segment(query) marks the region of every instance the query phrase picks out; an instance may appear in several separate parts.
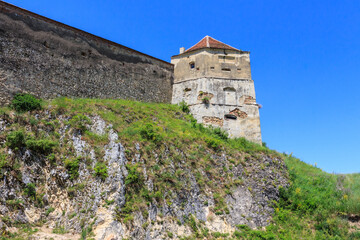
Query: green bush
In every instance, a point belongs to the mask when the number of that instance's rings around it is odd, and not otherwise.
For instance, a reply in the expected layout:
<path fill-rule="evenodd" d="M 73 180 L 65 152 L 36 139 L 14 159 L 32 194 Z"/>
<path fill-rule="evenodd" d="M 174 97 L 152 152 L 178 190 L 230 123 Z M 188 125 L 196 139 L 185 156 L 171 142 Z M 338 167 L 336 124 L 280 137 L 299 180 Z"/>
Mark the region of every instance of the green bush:
<path fill-rule="evenodd" d="M 48 155 L 49 154 L 52 152 L 54 147 L 57 146 L 57 142 L 52 141 L 47 139 L 42 139 L 38 140 L 32 139 L 30 139 L 26 141 L 26 144 L 27 148 L 36 152 Z"/>
<path fill-rule="evenodd" d="M 56 209 L 52 207 L 51 207 L 47 209 L 45 213 L 46 216 L 49 216 L 51 212 L 52 212 Z"/>
<path fill-rule="evenodd" d="M 6 138 L 7 142 L 7 145 L 12 149 L 17 149 L 25 146 L 25 135 L 23 131 L 21 130 L 17 131 L 9 132 Z"/>
<path fill-rule="evenodd" d="M 36 187 L 34 183 L 30 183 L 28 184 L 27 184 L 24 190 L 24 193 L 29 197 L 35 199 L 36 197 Z"/>
<path fill-rule="evenodd" d="M 108 173 L 106 164 L 102 162 L 97 162 L 94 168 L 95 174 L 95 175 L 99 177 L 103 180 L 104 180 L 108 177 Z"/>
<path fill-rule="evenodd" d="M 180 102 L 179 105 L 180 108 L 183 112 L 188 114 L 189 112 L 190 114 L 190 109 L 187 103 L 186 103 L 184 100 Z"/>
<path fill-rule="evenodd" d="M 210 127 L 212 128 L 210 128 L 212 131 L 213 135 L 214 135 L 219 138 L 223 140 L 227 140 L 228 138 L 228 134 L 225 130 L 221 130 L 223 129 L 217 127 L 217 128 Z"/>
<path fill-rule="evenodd" d="M 205 141 L 206 142 L 208 147 L 211 148 L 216 151 L 219 151 L 221 147 L 221 141 L 213 138 L 206 138 Z"/>
<path fill-rule="evenodd" d="M 211 103 L 210 102 L 210 101 L 209 97 L 203 97 L 202 99 L 202 103 L 207 104 Z"/>
<path fill-rule="evenodd" d="M 159 127 L 154 127 L 153 124 L 149 123 L 147 123 L 144 128 L 143 127 L 140 131 L 141 136 L 146 139 L 149 140 L 150 140 L 157 144 L 161 142 L 163 138 L 162 137 L 160 133 L 161 132 L 161 128 Z"/>
<path fill-rule="evenodd" d="M 65 162 L 65 166 L 68 171 L 71 180 L 76 179 L 79 175 L 79 171 L 78 173 L 79 167 L 79 158 L 74 158 L 76 159 L 66 159 Z"/>
<path fill-rule="evenodd" d="M 73 116 L 71 120 L 69 122 L 72 127 L 83 132 L 86 130 L 86 126 L 90 124 L 91 124 L 91 120 L 86 116 L 82 114 L 78 114 L 74 116 Z"/>
<path fill-rule="evenodd" d="M 19 93 L 15 95 L 11 103 L 11 108 L 12 108 L 18 112 L 23 112 L 36 110 L 40 110 L 41 108 L 41 100 L 30 94 L 27 94 Z"/>
<path fill-rule="evenodd" d="M 143 175 L 139 169 L 138 171 L 138 164 L 133 165 L 131 164 L 127 164 L 126 167 L 128 171 L 128 175 L 126 177 L 125 181 L 125 185 L 129 185 L 136 188 L 136 189 L 140 187 L 144 184 L 144 179 Z"/>
<path fill-rule="evenodd" d="M 8 162 L 6 158 L 6 155 L 0 153 L 0 169 L 4 167 L 8 166 Z"/>

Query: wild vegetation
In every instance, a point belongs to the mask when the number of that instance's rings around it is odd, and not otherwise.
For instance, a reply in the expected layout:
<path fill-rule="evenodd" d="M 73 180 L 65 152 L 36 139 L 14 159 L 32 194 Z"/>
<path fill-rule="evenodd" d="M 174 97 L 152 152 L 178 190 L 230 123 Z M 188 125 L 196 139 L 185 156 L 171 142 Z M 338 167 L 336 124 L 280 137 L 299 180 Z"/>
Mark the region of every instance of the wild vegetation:
<path fill-rule="evenodd" d="M 60 141 L 59 130 L 61 126 L 58 117 L 64 118 L 69 131 L 81 135 L 93 147 L 97 159 L 103 159 L 105 146 L 108 140 L 107 134 L 98 135 L 88 130 L 88 126 L 91 122 L 90 116 L 97 115 L 112 125 L 125 149 L 126 157 L 131 160 L 138 151 L 134 146 L 141 145 L 142 163 L 129 161 L 126 165 L 127 175 L 124 180 L 125 188 L 125 205 L 116 209 L 116 219 L 125 224 L 131 225 L 135 212 L 141 212 L 145 219 L 149 215 L 148 207 L 154 203 L 171 206 L 176 192 L 188 188 L 189 180 L 194 175 L 201 192 L 207 193 L 209 188 L 213 192 L 214 204 L 211 210 L 218 216 L 230 214 L 225 200 L 226 196 L 230 194 L 236 186 L 247 186 L 243 178 L 235 176 L 233 170 L 238 166 L 243 166 L 246 175 L 255 168 L 252 164 L 264 155 L 283 159 L 287 167 L 289 186 L 283 188 L 279 187 L 280 201 L 271 203 L 275 210 L 270 224 L 265 229 L 252 229 L 245 225 L 237 225 L 235 231 L 230 233 L 210 232 L 201 221 L 196 220 L 192 215 L 177 220 L 179 225 L 186 224 L 194 233 L 181 239 L 360 239 L 360 233 L 353 222 L 358 218 L 360 209 L 360 174 L 342 175 L 329 174 L 316 167 L 304 163 L 291 155 L 281 154 L 267 148 L 266 144 L 260 145 L 249 142 L 244 139 L 229 139 L 226 133 L 218 128 L 207 127 L 198 123 L 189 113 L 189 109 L 184 102 L 180 106 L 165 104 L 155 104 L 121 100 L 75 99 L 62 98 L 42 102 L 40 107 L 30 107 L 35 100 L 30 97 L 16 98 L 10 108 L 4 107 L 0 109 L 0 119 L 5 119 L 12 124 L 4 131 L 0 132 L 0 138 L 7 143 L 0 146 L 0 179 L 11 170 L 14 176 L 21 179 L 22 160 L 15 157 L 7 157 L 7 148 L 19 153 L 24 149 L 30 149 L 33 153 L 45 158 L 51 167 L 64 166 L 72 182 L 79 178 L 79 165 L 85 162 L 93 177 L 103 181 L 109 177 L 107 163 L 102 160 L 92 164 L 92 160 L 85 156 L 77 156 L 74 149 L 69 143 Z M 44 192 L 41 183 L 37 184 L 30 183 L 22 186 L 23 195 L 39 207 L 43 207 L 42 196 Z M 35 232 L 36 226 L 22 225 L 5 217 L 1 220 L 8 225 L 24 229 L 19 234 L 3 232 L 0 239 L 19 239 Z M 69 197 L 75 197 L 78 191 L 86 188 L 86 183 L 77 183 L 67 189 Z M 144 166 L 148 170 L 146 178 L 152 179 L 154 189 L 150 192 L 145 183 Z M 91 226 L 83 227 L 82 240 L 92 235 Z M 212 156 L 220 156 L 226 152 L 226 162 L 215 162 Z M 24 203 L 13 201 L 6 203 L 13 208 L 21 208 Z M 104 206 L 110 206 L 114 204 L 113 200 L 104 199 Z M 46 121 L 41 108 L 47 109 L 50 116 Z M 186 168 L 175 167 L 175 172 L 171 171 L 170 166 L 184 164 Z M 55 210 L 51 207 L 45 210 L 45 216 L 49 215 Z M 176 238 L 172 232 L 167 232 L 167 238 Z M 263 170 L 268 167 L 259 163 L 257 167 Z M 164 152 L 168 152 L 170 158 L 161 156 Z M 68 215 L 71 219 L 76 217 L 76 212 Z M 62 226 L 58 226 L 61 232 L 65 232 Z"/>

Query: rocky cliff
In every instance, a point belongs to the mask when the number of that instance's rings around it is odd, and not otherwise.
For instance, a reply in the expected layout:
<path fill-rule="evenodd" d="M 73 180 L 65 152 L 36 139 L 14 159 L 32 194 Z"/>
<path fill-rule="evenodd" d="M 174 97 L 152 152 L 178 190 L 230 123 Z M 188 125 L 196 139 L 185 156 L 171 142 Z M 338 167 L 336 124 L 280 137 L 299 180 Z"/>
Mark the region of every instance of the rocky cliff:
<path fill-rule="evenodd" d="M 18 114 L 7 108 L 1 108 L 0 114 L 0 230 L 4 236 L 29 236 L 34 239 L 179 239 L 210 238 L 214 236 L 232 236 L 239 225 L 246 225 L 252 228 L 260 228 L 269 224 L 273 211 L 273 202 L 279 200 L 279 187 L 287 185 L 287 171 L 281 156 L 275 152 L 242 139 L 227 139 L 225 134 L 218 129 L 208 129 L 196 123 L 192 117 L 173 105 L 157 104 L 148 104 L 119 100 L 71 100 L 64 98 L 46 104 L 43 110 Z"/>

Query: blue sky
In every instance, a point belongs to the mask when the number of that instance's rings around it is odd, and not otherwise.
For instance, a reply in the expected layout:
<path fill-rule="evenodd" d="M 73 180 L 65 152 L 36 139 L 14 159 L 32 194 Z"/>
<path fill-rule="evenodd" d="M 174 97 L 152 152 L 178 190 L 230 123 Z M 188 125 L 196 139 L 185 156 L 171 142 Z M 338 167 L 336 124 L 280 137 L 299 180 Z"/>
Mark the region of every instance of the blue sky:
<path fill-rule="evenodd" d="M 343 173 L 360 172 L 360 159 L 358 149 L 360 143 L 360 0 L 338 0 L 281 0 L 191 1 L 141 1 L 79 0 L 75 1 L 63 0 L 59 1 L 31 0 L 33 1 L 7 0 L 7 2 L 124 45 L 164 60 L 169 61 L 172 55 L 178 54 L 179 47 L 189 48 L 207 34 L 234 47 L 251 52 L 252 76 L 255 82 L 257 101 L 264 106 L 260 111 L 263 140 L 271 148 L 283 152 L 292 153 L 307 163 L 314 164 L 328 172 Z"/>

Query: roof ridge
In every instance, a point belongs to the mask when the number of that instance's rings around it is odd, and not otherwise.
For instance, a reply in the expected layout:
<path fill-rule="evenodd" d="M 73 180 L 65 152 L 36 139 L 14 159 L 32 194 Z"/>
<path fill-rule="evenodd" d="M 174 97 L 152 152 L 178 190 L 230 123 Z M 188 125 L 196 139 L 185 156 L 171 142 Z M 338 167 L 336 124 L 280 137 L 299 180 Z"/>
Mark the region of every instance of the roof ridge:
<path fill-rule="evenodd" d="M 241 50 L 239 49 L 238 49 L 234 47 L 230 46 L 232 45 L 226 44 L 225 43 L 214 38 L 210 36 L 207 37 L 209 37 L 216 41 L 221 43 L 232 48 L 236 49 L 237 50 Z"/>
<path fill-rule="evenodd" d="M 229 50 L 242 51 L 240 50 L 222 42 L 213 38 L 210 36 L 207 35 L 203 38 L 197 43 L 185 51 L 186 52 L 190 52 L 196 50 L 205 48 L 222 49 L 227 49 Z"/>

